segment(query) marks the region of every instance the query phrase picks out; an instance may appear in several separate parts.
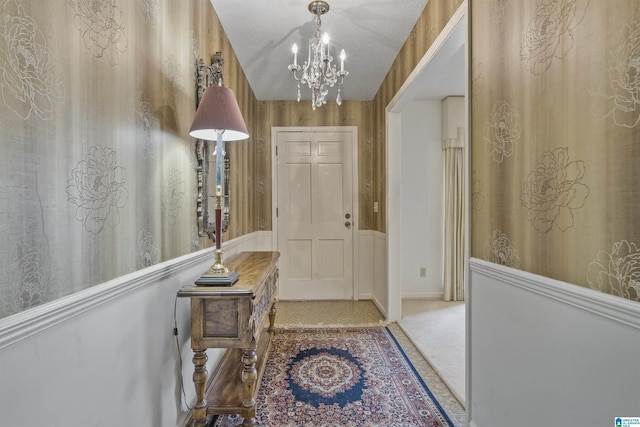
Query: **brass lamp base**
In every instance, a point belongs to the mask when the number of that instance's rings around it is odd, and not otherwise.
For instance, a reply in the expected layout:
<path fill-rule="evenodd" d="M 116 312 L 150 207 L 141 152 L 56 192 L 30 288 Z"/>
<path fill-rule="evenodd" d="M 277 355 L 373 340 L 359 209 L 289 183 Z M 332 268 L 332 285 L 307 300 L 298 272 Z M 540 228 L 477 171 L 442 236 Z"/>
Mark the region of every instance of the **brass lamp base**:
<path fill-rule="evenodd" d="M 239 274 L 233 271 L 231 271 L 223 264 L 222 259 L 223 251 L 219 249 L 214 250 L 215 262 L 207 272 L 202 275 L 199 279 L 195 281 L 195 285 L 208 286 L 232 286 L 239 278 Z"/>

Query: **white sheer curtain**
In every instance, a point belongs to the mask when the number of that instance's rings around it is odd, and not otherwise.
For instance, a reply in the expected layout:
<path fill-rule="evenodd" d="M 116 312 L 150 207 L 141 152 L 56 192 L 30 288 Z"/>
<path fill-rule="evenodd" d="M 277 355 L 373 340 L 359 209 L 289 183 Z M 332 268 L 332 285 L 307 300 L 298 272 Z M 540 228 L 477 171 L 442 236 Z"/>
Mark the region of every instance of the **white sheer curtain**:
<path fill-rule="evenodd" d="M 465 270 L 464 266 L 465 248 L 465 213 L 466 209 L 465 180 L 464 128 L 457 128 L 457 137 L 443 140 L 442 145 L 444 152 L 445 165 L 444 169 L 445 179 L 445 215 L 444 264 L 444 301 L 464 301 L 464 294 Z"/>

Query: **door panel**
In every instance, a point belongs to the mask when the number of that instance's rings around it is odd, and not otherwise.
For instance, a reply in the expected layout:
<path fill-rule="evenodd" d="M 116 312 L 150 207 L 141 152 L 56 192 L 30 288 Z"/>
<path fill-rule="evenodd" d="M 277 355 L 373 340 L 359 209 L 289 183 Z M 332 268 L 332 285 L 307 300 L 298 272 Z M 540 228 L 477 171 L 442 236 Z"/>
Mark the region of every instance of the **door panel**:
<path fill-rule="evenodd" d="M 310 224 L 312 220 L 311 184 L 311 168 L 309 164 L 288 164 L 288 189 L 287 205 L 284 211 L 288 214 L 288 218 L 290 222 Z"/>
<path fill-rule="evenodd" d="M 278 179 L 277 215 L 278 227 L 278 248 L 282 254 L 280 264 L 280 299 L 353 299 L 353 253 L 352 202 L 352 146 L 354 137 L 352 132 L 315 131 L 278 131 L 276 135 Z"/>

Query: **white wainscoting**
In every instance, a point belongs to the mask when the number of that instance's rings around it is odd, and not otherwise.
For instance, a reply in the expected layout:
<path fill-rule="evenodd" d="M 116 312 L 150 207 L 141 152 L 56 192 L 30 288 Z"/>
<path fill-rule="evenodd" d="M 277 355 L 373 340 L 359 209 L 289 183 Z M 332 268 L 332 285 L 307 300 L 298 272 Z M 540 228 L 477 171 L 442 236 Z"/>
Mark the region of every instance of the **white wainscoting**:
<path fill-rule="evenodd" d="M 357 290 L 357 299 L 364 300 L 373 299 L 373 290 L 374 272 L 372 268 L 373 264 L 373 255 L 374 251 L 373 246 L 374 238 L 373 231 L 369 230 L 362 230 L 358 232 L 358 255 L 359 259 L 358 266 L 359 270 L 357 275 L 358 279 Z"/>
<path fill-rule="evenodd" d="M 574 285 L 476 259 L 470 259 L 469 307 L 470 319 L 468 332 L 470 347 L 468 364 L 469 376 L 468 413 L 470 424 L 477 427 L 511 427 L 568 426 L 597 427 L 613 425 L 615 416 L 640 416 L 640 370 L 637 365 L 640 352 L 640 304 Z"/>
<path fill-rule="evenodd" d="M 386 262 L 386 235 L 377 231 L 367 230 L 359 230 L 357 234 L 358 242 L 358 251 L 357 274 L 354 274 L 355 286 L 355 300 L 372 300 L 384 314 L 386 310 L 387 293 Z M 271 231 L 260 231 L 240 237 L 224 245 L 225 255 L 228 256 L 241 251 L 270 251 L 275 243 Z M 438 295 L 426 294 L 421 294 L 420 297 L 434 297 Z"/>
<path fill-rule="evenodd" d="M 191 379 L 193 368 L 189 337 L 189 300 L 176 298 L 177 289 L 191 283 L 212 265 L 212 249 L 205 249 L 130 274 L 0 320 L 0 424 L 10 426 L 119 426 L 130 425 L 156 427 L 185 425 L 189 415 L 184 406 L 194 404 L 195 394 Z M 360 256 L 359 261 L 360 299 L 372 299 L 376 292 L 381 293 L 377 303 L 384 301 L 386 252 L 384 234 L 370 231 L 361 231 L 359 235 Z M 272 250 L 272 232 L 265 231 L 252 233 L 224 243 L 225 257 L 247 250 Z M 211 373 L 219 361 L 223 350 L 209 350 L 207 367 Z M 178 330 L 179 354 L 173 333 L 174 323 Z M 182 397 L 180 385 L 183 378 L 186 398 Z"/>
<path fill-rule="evenodd" d="M 388 275 L 387 267 L 388 263 L 387 250 L 387 243 L 386 234 L 372 230 L 372 249 L 373 255 L 372 264 L 370 268 L 373 273 L 372 283 L 373 289 L 373 301 L 384 316 L 388 318 L 389 308 L 389 291 L 387 275 Z"/>
<path fill-rule="evenodd" d="M 191 283 L 210 266 L 213 260 L 212 249 L 204 249 L 127 275 L 0 320 L 0 424 L 8 426 L 121 426 L 130 425 L 156 427 L 185 425 L 189 414 L 182 401 L 194 404 L 195 394 L 191 379 L 193 371 L 189 338 L 189 300 L 175 298 L 180 286 Z M 225 257 L 244 250 L 271 250 L 271 235 L 258 232 L 224 243 Z M 208 350 L 209 372 L 216 366 L 223 352 L 218 350 Z M 181 353 L 178 353 L 174 334 L 174 306 Z M 184 380 L 186 399 L 182 398 L 180 388 L 181 375 Z"/>

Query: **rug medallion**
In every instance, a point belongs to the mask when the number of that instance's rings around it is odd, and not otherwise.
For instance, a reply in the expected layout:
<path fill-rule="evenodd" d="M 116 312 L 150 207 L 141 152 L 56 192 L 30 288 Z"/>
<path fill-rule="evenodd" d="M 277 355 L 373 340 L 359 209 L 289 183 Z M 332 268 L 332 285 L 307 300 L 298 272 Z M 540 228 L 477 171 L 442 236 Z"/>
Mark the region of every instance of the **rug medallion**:
<path fill-rule="evenodd" d="M 368 327 L 353 329 L 281 329 L 274 337 L 257 397 L 256 425 L 260 426 L 331 427 L 345 426 L 454 427 L 452 422 L 418 374 L 387 327 Z M 219 416 L 212 421 L 211 427 L 234 427 L 243 423 L 240 416 Z"/>

